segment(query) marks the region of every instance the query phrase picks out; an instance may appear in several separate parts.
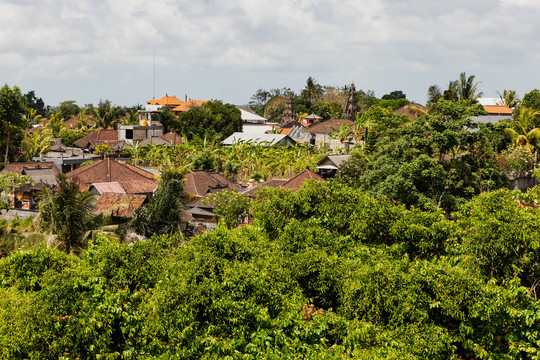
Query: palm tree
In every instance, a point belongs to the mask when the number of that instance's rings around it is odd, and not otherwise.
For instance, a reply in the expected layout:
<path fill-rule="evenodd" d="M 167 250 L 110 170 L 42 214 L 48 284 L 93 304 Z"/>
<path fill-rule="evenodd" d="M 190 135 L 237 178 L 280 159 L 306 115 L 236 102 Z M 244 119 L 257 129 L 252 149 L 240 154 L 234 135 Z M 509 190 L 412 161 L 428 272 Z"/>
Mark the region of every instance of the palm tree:
<path fill-rule="evenodd" d="M 306 81 L 306 85 L 303 91 L 302 90 L 302 95 L 307 99 L 310 104 L 312 104 L 315 99 L 322 95 L 323 91 L 323 89 L 321 85 L 317 83 L 315 79 L 310 76 Z"/>
<path fill-rule="evenodd" d="M 24 116 L 23 116 L 26 123 L 24 126 L 26 127 L 24 128 L 29 128 L 33 125 L 39 124 L 42 119 L 42 115 L 38 114 L 37 110 L 32 108 L 29 108 Z"/>
<path fill-rule="evenodd" d="M 518 107 L 521 103 L 521 101 L 518 97 L 515 90 L 504 90 L 502 94 L 501 93 L 497 91 L 498 94 L 500 98 L 500 104 L 512 108 Z"/>
<path fill-rule="evenodd" d="M 31 135 L 27 135 L 23 141 L 26 157 L 30 160 L 35 157 L 45 154 L 50 151 L 51 146 L 55 143 L 51 135 L 46 133 L 40 134 L 37 132 L 35 132 Z"/>
<path fill-rule="evenodd" d="M 43 200 L 40 205 L 40 217 L 44 228 L 57 235 L 59 240 L 63 243 L 66 253 L 70 253 L 72 248 L 77 245 L 87 230 L 92 228 L 93 223 L 92 206 L 93 195 L 87 191 L 81 192 L 76 182 L 72 179 L 67 177 L 63 174 L 58 174 L 58 191 L 54 192 L 45 186 L 43 192 Z"/>
<path fill-rule="evenodd" d="M 454 101 L 458 101 L 459 100 L 458 89 L 458 80 L 454 80 L 449 82 L 447 90 L 445 90 L 443 94 L 443 98 L 446 100 Z"/>
<path fill-rule="evenodd" d="M 115 130 L 118 124 L 119 112 L 117 107 L 112 104 L 110 100 L 100 100 L 97 107 L 92 108 L 93 114 L 96 120 L 95 126 L 98 128 L 107 129 L 113 127 Z"/>
<path fill-rule="evenodd" d="M 460 100 L 471 100 L 476 102 L 479 97 L 484 93 L 481 92 L 477 92 L 477 88 L 480 82 L 474 82 L 476 76 L 472 75 L 467 77 L 465 72 L 461 72 L 457 85 L 458 95 Z"/>
<path fill-rule="evenodd" d="M 63 123 L 63 118 L 56 112 L 54 112 L 50 115 L 49 122 L 47 125 L 47 128 L 50 132 L 53 137 L 59 136 L 62 129 Z"/>
<path fill-rule="evenodd" d="M 540 128 L 535 128 L 535 119 L 540 113 L 539 111 L 535 111 L 532 109 L 522 106 L 516 111 L 512 124 L 515 128 L 506 128 L 505 133 L 512 141 L 517 146 L 524 146 L 533 151 L 536 151 L 540 146 Z"/>
<path fill-rule="evenodd" d="M 428 88 L 427 97 L 427 102 L 428 106 L 437 103 L 437 102 L 443 95 L 439 86 L 437 85 L 432 85 Z"/>

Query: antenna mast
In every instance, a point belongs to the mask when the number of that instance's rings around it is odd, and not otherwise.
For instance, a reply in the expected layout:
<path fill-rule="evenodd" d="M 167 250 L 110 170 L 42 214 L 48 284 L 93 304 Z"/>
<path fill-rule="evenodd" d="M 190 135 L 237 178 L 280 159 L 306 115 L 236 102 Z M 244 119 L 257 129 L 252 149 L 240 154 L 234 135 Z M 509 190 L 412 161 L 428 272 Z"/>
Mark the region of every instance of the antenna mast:
<path fill-rule="evenodd" d="M 153 71 L 153 98 L 155 99 L 156 80 L 156 51 L 155 40 L 154 42 L 154 54 Z"/>

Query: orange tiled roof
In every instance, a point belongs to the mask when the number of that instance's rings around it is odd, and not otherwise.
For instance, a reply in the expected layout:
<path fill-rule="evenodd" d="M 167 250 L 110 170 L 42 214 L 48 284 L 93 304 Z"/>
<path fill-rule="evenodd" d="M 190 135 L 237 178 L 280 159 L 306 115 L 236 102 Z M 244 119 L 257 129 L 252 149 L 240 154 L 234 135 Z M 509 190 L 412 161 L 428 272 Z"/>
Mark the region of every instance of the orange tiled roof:
<path fill-rule="evenodd" d="M 165 96 L 158 100 L 156 104 L 153 105 L 173 106 L 178 106 L 184 104 L 184 102 L 174 96 L 170 96 L 166 95 Z"/>
<path fill-rule="evenodd" d="M 502 105 L 484 105 L 484 109 L 490 114 L 506 114 L 510 115 L 513 113 L 512 109 L 506 106 Z"/>
<path fill-rule="evenodd" d="M 293 129 L 291 128 L 281 128 L 276 131 L 278 131 L 277 133 L 279 134 L 286 135 Z"/>
<path fill-rule="evenodd" d="M 208 100 L 188 100 L 188 101 L 172 109 L 172 111 L 179 112 L 185 112 L 197 107 L 199 107 L 208 102 Z"/>
<path fill-rule="evenodd" d="M 154 98 L 150 100 L 147 103 L 151 105 L 157 105 L 159 104 L 159 100 Z"/>
<path fill-rule="evenodd" d="M 157 185 L 153 174 L 132 165 L 126 163 L 122 163 L 108 158 L 79 168 L 66 174 L 68 176 L 76 179 L 82 189 L 87 189 L 92 183 L 107 182 L 118 182 L 127 194 L 144 194 L 153 192 Z"/>

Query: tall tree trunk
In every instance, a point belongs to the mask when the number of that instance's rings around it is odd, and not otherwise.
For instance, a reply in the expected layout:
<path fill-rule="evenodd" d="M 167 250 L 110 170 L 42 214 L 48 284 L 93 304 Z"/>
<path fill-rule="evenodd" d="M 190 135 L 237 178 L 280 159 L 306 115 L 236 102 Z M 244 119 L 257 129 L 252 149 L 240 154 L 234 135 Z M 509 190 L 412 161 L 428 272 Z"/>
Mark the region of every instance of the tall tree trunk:
<path fill-rule="evenodd" d="M 11 123 L 7 122 L 7 135 L 6 150 L 5 154 L 4 163 L 8 163 L 9 148 L 10 140 L 10 124 Z"/>

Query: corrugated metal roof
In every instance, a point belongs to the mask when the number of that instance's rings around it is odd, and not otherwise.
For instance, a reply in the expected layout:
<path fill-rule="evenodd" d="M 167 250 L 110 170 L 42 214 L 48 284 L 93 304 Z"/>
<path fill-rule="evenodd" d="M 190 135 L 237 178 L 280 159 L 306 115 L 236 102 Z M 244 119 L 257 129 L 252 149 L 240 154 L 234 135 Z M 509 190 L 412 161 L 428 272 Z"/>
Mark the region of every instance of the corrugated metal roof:
<path fill-rule="evenodd" d="M 266 118 L 262 117 L 257 114 L 249 112 L 240 108 L 239 108 L 241 115 L 242 120 L 247 121 L 266 121 Z"/>
<path fill-rule="evenodd" d="M 118 182 L 103 182 L 101 183 L 93 183 L 92 182 L 91 187 L 93 187 L 97 190 L 99 194 L 108 193 L 112 193 L 125 194 L 126 192 Z"/>

